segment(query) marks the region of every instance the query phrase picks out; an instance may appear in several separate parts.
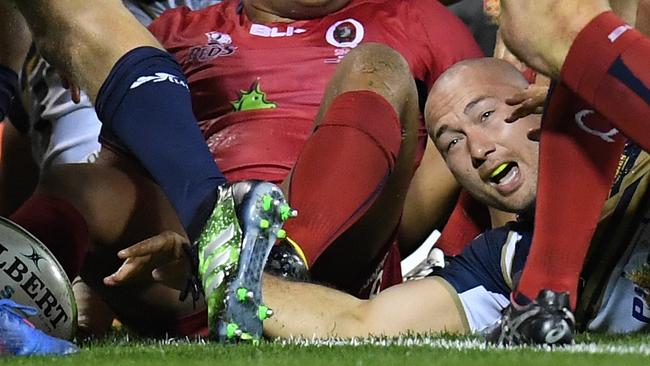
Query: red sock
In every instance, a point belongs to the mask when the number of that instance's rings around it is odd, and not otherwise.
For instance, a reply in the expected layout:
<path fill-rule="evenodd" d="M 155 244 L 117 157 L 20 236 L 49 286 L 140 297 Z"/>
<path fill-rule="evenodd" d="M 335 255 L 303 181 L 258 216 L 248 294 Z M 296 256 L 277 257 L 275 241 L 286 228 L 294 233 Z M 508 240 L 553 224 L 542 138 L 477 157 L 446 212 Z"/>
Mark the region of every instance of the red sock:
<path fill-rule="evenodd" d="M 592 237 L 599 220 L 603 205 L 608 195 L 626 139 L 620 133 L 608 135 L 599 133 L 611 131 L 612 127 L 603 117 L 593 111 L 581 100 L 563 85 L 557 85 L 550 100 L 543 119 L 540 147 L 540 161 L 533 242 L 518 288 L 519 294 L 533 300 L 541 289 L 571 292 L 571 306 L 575 308 L 578 279 Z M 524 303 L 526 299 L 516 296 L 515 301 Z M 582 129 L 577 122 L 582 122 Z"/>
<path fill-rule="evenodd" d="M 458 199 L 457 203 L 442 232 L 435 246 L 443 251 L 447 255 L 454 256 L 460 254 L 467 245 L 477 236 L 484 231 L 490 229 L 490 218 L 489 213 L 486 207 L 471 196 L 464 190 L 462 190 Z"/>
<path fill-rule="evenodd" d="M 40 194 L 34 194 L 9 218 L 27 230 L 45 244 L 62 266 L 71 281 L 78 275 L 90 240 L 86 222 L 82 215 L 68 202 Z"/>
<path fill-rule="evenodd" d="M 339 95 L 332 103 L 323 120 L 306 143 L 294 167 L 291 178 L 288 194 L 291 206 L 299 211 L 298 217 L 286 223 L 288 235 L 300 245 L 310 265 L 316 260 L 331 243 L 365 213 L 376 199 L 394 167 L 401 143 L 401 129 L 399 119 L 394 109 L 382 96 L 370 91 L 353 91 Z"/>

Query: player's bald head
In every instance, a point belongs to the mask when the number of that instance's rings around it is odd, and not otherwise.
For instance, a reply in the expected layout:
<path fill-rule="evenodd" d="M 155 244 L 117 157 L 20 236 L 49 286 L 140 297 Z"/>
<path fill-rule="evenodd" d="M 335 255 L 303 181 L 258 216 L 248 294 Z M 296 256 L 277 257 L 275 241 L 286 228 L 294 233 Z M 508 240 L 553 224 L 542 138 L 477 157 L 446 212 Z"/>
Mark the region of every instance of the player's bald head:
<path fill-rule="evenodd" d="M 426 109 L 427 128 L 436 147 L 440 152 L 450 170 L 464 189 L 486 205 L 511 212 L 520 212 L 530 207 L 534 201 L 537 182 L 538 160 L 538 141 L 530 136 L 539 130 L 540 120 L 539 115 L 531 115 L 521 118 L 515 123 L 507 123 L 507 119 L 517 107 L 509 105 L 506 101 L 527 87 L 528 83 L 520 72 L 507 62 L 490 58 L 462 61 L 447 70 L 434 84 L 428 98 Z"/>
<path fill-rule="evenodd" d="M 512 65 L 505 61 L 494 58 L 480 58 L 478 59 L 471 59 L 458 62 L 445 71 L 437 80 L 430 91 L 425 109 L 425 116 L 427 120 L 427 124 L 435 123 L 440 104 L 454 94 L 462 93 L 466 90 L 473 89 L 485 89 L 487 93 L 491 87 L 495 87 L 501 85 L 509 85 L 521 89 L 525 89 L 529 84 L 522 74 Z"/>

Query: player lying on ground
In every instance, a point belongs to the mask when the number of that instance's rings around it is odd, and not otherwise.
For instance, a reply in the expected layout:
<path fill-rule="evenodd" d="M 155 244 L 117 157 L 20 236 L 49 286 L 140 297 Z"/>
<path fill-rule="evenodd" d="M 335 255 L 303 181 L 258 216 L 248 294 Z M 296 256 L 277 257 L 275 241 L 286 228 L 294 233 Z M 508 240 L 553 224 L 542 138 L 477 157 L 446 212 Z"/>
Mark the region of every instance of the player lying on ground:
<path fill-rule="evenodd" d="M 505 315 L 503 324 L 508 325 L 541 310 L 537 305 L 525 306 L 543 289 L 570 293 L 572 307 L 576 305 L 580 272 L 598 219 L 619 165 L 619 159 L 628 137 L 645 150 L 649 148 L 647 117 L 650 113 L 650 79 L 645 66 L 650 50 L 650 40 L 640 33 L 648 31 L 650 1 L 636 1 L 619 1 L 616 5 L 633 25 L 635 14 L 639 30 L 634 29 L 611 12 L 609 1 L 564 1 L 504 0 L 501 18 L 501 31 L 508 46 L 526 63 L 558 80 L 549 97 L 541 138 L 539 187 L 535 218 L 536 231 L 530 257 L 512 300 L 513 308 Z M 515 334 L 525 330 L 509 327 Z M 585 311 L 579 304 L 576 312 Z M 546 316 L 542 307 L 539 317 Z"/>
<path fill-rule="evenodd" d="M 396 335 L 411 332 L 489 332 L 509 304 L 509 296 L 525 263 L 532 237 L 532 215 L 536 191 L 540 116 L 528 116 L 513 124 L 505 121 L 517 107 L 506 105 L 506 99 L 526 88 L 528 84 L 518 71 L 508 63 L 494 59 L 462 61 L 442 75 L 432 89 L 426 111 L 428 129 L 454 175 L 469 192 L 485 204 L 520 214 L 518 221 L 482 234 L 459 256 L 451 258 L 448 266 L 428 278 L 397 285 L 382 292 L 370 300 L 362 300 L 335 290 L 312 284 L 287 281 L 270 276 L 265 277 L 263 291 L 266 303 L 274 309 L 274 316 L 264 323 L 265 334 L 272 337 L 304 336 L 309 337 Z M 644 225 L 638 225 L 648 213 L 643 211 L 650 174 L 650 157 L 630 143 L 623 158 L 625 162 L 611 191 L 590 259 L 596 265 L 585 268 L 585 291 L 581 300 L 592 310 L 578 315 L 579 328 L 595 331 L 628 332 L 648 329 L 650 310 L 646 303 L 647 290 L 635 285 L 624 273 L 630 273 L 644 265 L 650 249 L 647 240 L 634 232 L 643 233 Z M 121 259 L 126 259 L 120 270 L 103 281 L 119 288 L 136 279 L 148 278 L 152 268 L 156 279 L 173 284 L 175 272 L 156 267 L 167 261 L 183 238 L 162 235 L 118 253 Z M 545 291 L 538 299 L 553 316 L 546 322 L 528 322 L 523 326 L 533 330 L 532 335 L 540 334 L 536 327 L 554 328 L 553 339 L 545 337 L 512 337 L 511 342 L 570 343 L 575 320 L 568 310 L 568 298 Z M 602 249 L 614 242 L 620 243 L 616 251 Z M 183 258 L 177 250 L 174 259 Z"/>

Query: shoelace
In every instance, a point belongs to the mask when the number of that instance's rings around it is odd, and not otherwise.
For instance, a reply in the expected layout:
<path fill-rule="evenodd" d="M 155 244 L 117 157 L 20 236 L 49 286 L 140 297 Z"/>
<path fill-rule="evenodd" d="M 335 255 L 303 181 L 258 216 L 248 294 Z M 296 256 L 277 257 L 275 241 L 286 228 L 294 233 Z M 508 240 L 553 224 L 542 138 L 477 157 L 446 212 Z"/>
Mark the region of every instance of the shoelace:
<path fill-rule="evenodd" d="M 38 314 L 38 310 L 36 308 L 16 303 L 14 301 L 7 299 L 0 299 L 0 310 L 3 310 L 13 314 L 22 318 L 32 316 Z"/>
<path fill-rule="evenodd" d="M 192 297 L 193 305 L 194 309 L 196 309 L 196 304 L 199 299 L 201 294 L 203 291 L 200 279 L 198 277 L 198 245 L 183 244 L 183 249 L 190 260 L 190 274 L 187 280 L 186 284 L 184 288 L 181 292 L 179 296 L 179 301 L 184 301 L 190 293 Z"/>

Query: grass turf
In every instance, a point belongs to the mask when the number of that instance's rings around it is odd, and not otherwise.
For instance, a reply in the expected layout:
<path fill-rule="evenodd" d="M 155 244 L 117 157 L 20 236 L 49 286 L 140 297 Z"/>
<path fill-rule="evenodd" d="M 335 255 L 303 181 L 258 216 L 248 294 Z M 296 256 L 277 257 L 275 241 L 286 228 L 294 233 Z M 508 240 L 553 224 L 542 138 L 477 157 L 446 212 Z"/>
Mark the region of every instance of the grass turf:
<path fill-rule="evenodd" d="M 446 365 L 554 365 L 586 366 L 601 365 L 648 365 L 650 361 L 650 335 L 639 335 L 619 337 L 590 335 L 579 337 L 577 345 L 562 349 L 547 349 L 523 347 L 510 349 L 487 347 L 481 339 L 473 338 L 446 337 L 440 338 L 426 337 L 403 338 L 395 340 L 372 339 L 368 340 L 329 342 L 325 344 L 294 342 L 263 342 L 259 345 L 224 345 L 204 342 L 137 340 L 122 337 L 100 342 L 93 342 L 84 346 L 79 354 L 66 357 L 0 357 L 0 365 L 70 365 L 99 366 L 132 365 L 136 366 L 155 365 L 226 365 L 230 366 L 245 365 L 350 365 L 354 366 L 373 365 Z"/>

